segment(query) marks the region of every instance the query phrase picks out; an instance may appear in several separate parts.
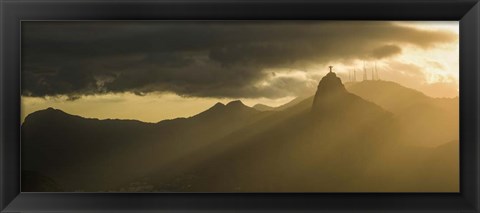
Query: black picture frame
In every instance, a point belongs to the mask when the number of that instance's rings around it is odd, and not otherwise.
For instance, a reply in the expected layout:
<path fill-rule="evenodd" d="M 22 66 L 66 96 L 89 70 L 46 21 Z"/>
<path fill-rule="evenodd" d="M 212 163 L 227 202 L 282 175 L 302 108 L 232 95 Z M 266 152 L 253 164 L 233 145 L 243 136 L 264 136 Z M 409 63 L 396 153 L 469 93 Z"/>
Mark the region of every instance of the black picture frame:
<path fill-rule="evenodd" d="M 480 44 L 480 4 L 478 0 L 335 0 L 184 0 L 96 0 L 0 0 L 0 133 L 0 212 L 73 212 L 92 211 L 113 212 L 124 211 L 139 212 L 144 211 L 177 212 L 203 211 L 256 212 L 276 211 L 309 212 L 347 211 L 358 212 L 384 211 L 397 212 L 401 211 L 444 212 L 480 212 L 480 185 L 479 106 L 480 84 L 479 74 Z M 21 54 L 20 47 L 21 36 L 20 25 L 21 20 L 198 20 L 208 20 L 368 20 L 460 20 L 460 193 L 283 193 L 279 194 L 275 193 L 24 193 L 20 192 L 20 61 Z"/>

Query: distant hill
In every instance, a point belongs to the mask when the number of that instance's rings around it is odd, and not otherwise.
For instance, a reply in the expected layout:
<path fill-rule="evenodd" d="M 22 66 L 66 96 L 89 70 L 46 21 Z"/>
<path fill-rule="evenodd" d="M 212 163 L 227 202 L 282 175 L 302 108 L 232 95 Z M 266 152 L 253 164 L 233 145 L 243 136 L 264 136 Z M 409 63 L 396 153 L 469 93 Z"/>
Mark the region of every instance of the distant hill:
<path fill-rule="evenodd" d="M 253 108 L 258 110 L 261 111 L 271 111 L 275 110 L 275 107 L 268 106 L 263 104 L 257 104 L 253 106 Z"/>
<path fill-rule="evenodd" d="M 111 191 L 236 192 L 304 192 L 308 191 L 327 192 L 394 192 L 398 191 L 423 192 L 453 192 L 458 190 L 458 141 L 455 137 L 454 124 L 444 126 L 454 114 L 454 101 L 433 99 L 415 91 L 390 82 L 363 82 L 345 87 L 335 73 L 329 73 L 320 81 L 315 95 L 307 98 L 298 98 L 281 107 L 264 111 L 249 107 L 236 100 L 225 105 L 220 103 L 192 117 L 167 120 L 155 124 L 129 120 L 109 120 L 87 119 L 50 108 L 29 114 L 22 126 L 22 168 L 28 176 L 28 185 L 21 186 L 26 190 L 63 191 Z M 432 135 L 436 127 L 443 132 Z M 424 142 L 432 147 L 419 147 Z"/>
<path fill-rule="evenodd" d="M 293 106 L 309 98 L 308 96 L 299 96 L 288 102 L 284 104 L 277 107 L 273 107 L 262 104 L 257 104 L 252 107 L 260 111 L 281 111 Z"/>
<path fill-rule="evenodd" d="M 431 98 L 418 91 L 400 85 L 394 82 L 386 81 L 363 81 L 358 83 L 349 84 L 348 91 L 376 104 L 395 114 L 396 118 L 402 123 L 403 135 L 414 135 L 421 136 L 414 140 L 404 140 L 413 145 L 426 146 L 434 147 L 450 141 L 459 139 L 459 98 Z"/>
<path fill-rule="evenodd" d="M 405 87 L 395 82 L 379 80 L 377 81 L 367 80 L 369 81 L 364 81 L 353 83 L 348 84 L 347 88 L 349 92 L 360 96 L 367 100 L 372 101 L 392 112 L 397 113 L 409 107 L 413 104 L 419 103 L 427 101 L 431 98 L 416 90 Z"/>

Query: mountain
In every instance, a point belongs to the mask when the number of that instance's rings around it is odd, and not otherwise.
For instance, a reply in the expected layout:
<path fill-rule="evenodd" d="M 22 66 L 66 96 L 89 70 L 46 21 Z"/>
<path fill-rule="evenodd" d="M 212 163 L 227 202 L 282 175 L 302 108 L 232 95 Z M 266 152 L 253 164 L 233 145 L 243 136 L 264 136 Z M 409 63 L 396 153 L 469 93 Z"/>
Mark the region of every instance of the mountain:
<path fill-rule="evenodd" d="M 379 106 L 346 91 L 338 78 L 332 72 L 320 81 L 316 95 L 289 110 L 275 114 L 276 116 L 285 115 L 285 119 L 271 125 L 269 119 L 261 120 L 251 127 L 247 127 L 208 148 L 208 151 L 200 151 L 200 153 L 209 153 L 195 159 L 197 163 L 193 165 L 185 161 L 176 165 L 177 172 L 183 166 L 183 174 L 177 176 L 170 182 L 159 184 L 159 191 L 234 191 L 245 192 L 254 191 L 275 192 L 282 191 L 289 192 L 293 191 L 352 192 L 378 192 L 384 191 L 405 192 L 420 191 L 429 192 L 458 190 L 458 141 L 451 141 L 443 148 L 422 148 L 415 146 L 407 146 L 400 135 L 404 133 L 398 129 L 400 124 L 394 118 L 394 114 L 386 111 Z M 265 126 L 270 126 L 254 133 L 250 130 Z M 409 140 L 416 139 L 416 135 L 410 135 Z M 224 145 L 223 141 L 229 141 L 229 146 Z M 188 188 L 176 187 L 188 185 Z M 442 163 L 442 158 L 449 162 Z"/>
<path fill-rule="evenodd" d="M 260 112 L 244 105 L 238 100 L 225 105 L 219 104 L 195 116 L 163 121 L 155 124 L 129 120 L 108 120 L 88 119 L 68 114 L 60 110 L 50 108 L 35 112 L 27 116 L 22 126 L 22 169 L 29 171 L 41 171 L 42 175 L 54 179 L 67 190 L 97 190 L 98 188 L 109 189 L 148 172 L 154 169 L 162 168 L 164 164 L 168 164 L 213 141 L 265 116 L 269 112 Z M 108 179 L 104 177 L 117 177 Z"/>
<path fill-rule="evenodd" d="M 400 84 L 393 82 L 380 80 L 376 81 L 368 80 L 369 81 L 364 81 L 352 83 L 349 84 L 347 88 L 349 92 L 360 96 L 367 100 L 372 101 L 392 112 L 397 113 L 409 107 L 413 104 L 419 103 L 427 101 L 431 98 L 416 90 L 402 86 Z"/>
<path fill-rule="evenodd" d="M 405 87 L 395 82 L 379 80 L 375 81 L 368 80 L 359 82 L 350 82 L 344 85 L 347 91 L 375 104 L 392 113 L 396 119 L 400 122 L 399 126 L 403 131 L 402 135 L 407 137 L 401 141 L 412 145 L 418 146 L 435 147 L 453 140 L 458 140 L 459 136 L 459 98 L 432 98 L 416 90 Z M 280 110 L 280 107 L 277 108 L 259 105 L 254 107 L 261 111 L 269 111 Z M 313 99 L 313 96 L 306 98 L 298 98 L 292 101 L 293 102 L 298 99 L 301 100 Z M 412 139 L 411 135 L 416 135 L 415 139 Z"/>
<path fill-rule="evenodd" d="M 275 107 L 268 106 L 263 104 L 257 104 L 253 106 L 253 108 L 258 110 L 261 111 L 271 111 L 275 110 Z"/>
<path fill-rule="evenodd" d="M 253 108 L 244 105 L 241 101 L 237 100 L 238 101 L 232 101 L 225 105 L 221 103 L 216 104 L 207 110 L 196 115 L 191 117 L 193 119 L 198 119 L 200 120 L 205 119 L 240 119 L 257 114 L 260 114 L 261 112 Z M 224 116 L 228 116 L 227 118 Z"/>
<path fill-rule="evenodd" d="M 61 185 L 70 186 L 81 185 L 92 183 L 97 183 L 95 188 L 104 184 L 108 185 L 109 181 L 97 177 L 105 175 L 111 175 L 117 171 L 110 173 L 108 169 L 120 169 L 115 165 L 111 168 L 106 167 L 110 160 L 119 160 L 121 155 L 129 152 L 126 150 L 134 150 L 136 146 L 135 141 L 140 140 L 147 142 L 149 137 L 156 133 L 156 129 L 151 125 L 137 121 L 119 120 L 109 120 L 87 119 L 77 116 L 71 115 L 59 110 L 48 108 L 48 109 L 35 112 L 27 116 L 22 126 L 22 142 L 21 146 L 22 154 L 22 170 L 39 172 L 43 175 L 56 180 Z"/>
<path fill-rule="evenodd" d="M 252 107 L 260 111 L 281 111 L 293 106 L 309 98 L 308 96 L 299 96 L 288 102 L 284 104 L 277 107 L 273 107 L 262 104 L 257 104 Z"/>
<path fill-rule="evenodd" d="M 364 99 L 375 103 L 394 114 L 396 118 L 401 124 L 403 131 L 402 135 L 409 137 L 411 135 L 420 136 L 411 141 L 411 137 L 403 140 L 413 145 L 434 147 L 446 143 L 450 141 L 459 139 L 459 98 L 431 98 L 416 90 L 405 87 L 393 82 L 387 81 L 363 81 L 358 83 L 349 84 L 348 91 L 361 97 Z"/>
<path fill-rule="evenodd" d="M 300 99 L 281 110 L 262 111 L 246 106 L 241 101 L 234 101 L 227 104 L 218 103 L 205 111 L 191 117 L 166 120 L 155 124 L 126 120 L 109 120 L 87 119 L 50 108 L 30 114 L 22 125 L 22 169 L 31 174 L 22 186 L 27 190 L 108 191 L 221 192 L 398 192 L 402 191 L 419 192 L 458 192 L 458 141 L 442 134 L 437 135 L 440 146 L 424 147 L 412 145 L 410 141 L 422 141 L 427 134 L 406 134 L 407 126 L 414 126 L 415 119 L 407 120 L 400 115 L 418 116 L 427 123 L 428 119 L 410 108 L 426 109 L 421 103 L 437 102 L 427 97 L 419 101 L 406 94 L 399 100 L 407 103 L 394 110 L 396 99 L 395 94 L 371 96 L 370 91 L 380 90 L 384 87 L 395 87 L 396 94 L 412 92 L 402 87 L 388 84 L 368 85 L 350 85 L 346 88 L 336 74 L 332 72 L 321 79 L 314 96 Z M 437 106 L 449 113 L 449 100 L 442 100 Z M 44 188 L 34 184 L 46 184 Z"/>
<path fill-rule="evenodd" d="M 331 73 L 322 79 L 319 84 L 319 89 L 314 99 L 308 99 L 299 105 L 297 110 L 295 106 L 276 114 L 290 114 L 285 119 L 274 123 L 267 118 L 240 130 L 238 134 L 233 134 L 213 144 L 199 153 L 209 153 L 202 156 L 195 156 L 196 165 L 186 161 L 176 164 L 175 168 L 184 167 L 182 174 L 174 178 L 172 182 L 188 180 L 189 190 L 194 191 L 202 191 L 209 190 L 222 192 L 231 191 L 341 191 L 339 187 L 345 179 L 359 173 L 365 165 L 380 148 L 393 141 L 384 141 L 383 139 L 392 135 L 389 127 L 394 124 L 390 113 L 375 105 L 347 92 L 335 74 Z M 261 131 L 251 133 L 251 129 L 256 129 L 260 127 L 269 126 Z M 359 114 L 353 118 L 349 110 Z M 377 122 L 378 126 L 369 125 L 373 121 Z"/>

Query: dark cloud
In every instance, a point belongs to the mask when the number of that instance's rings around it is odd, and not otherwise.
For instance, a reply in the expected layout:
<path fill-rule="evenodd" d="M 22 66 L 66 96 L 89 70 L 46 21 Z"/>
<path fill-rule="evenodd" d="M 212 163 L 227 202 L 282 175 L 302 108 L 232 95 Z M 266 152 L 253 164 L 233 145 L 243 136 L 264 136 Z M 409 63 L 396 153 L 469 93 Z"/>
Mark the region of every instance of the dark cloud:
<path fill-rule="evenodd" d="M 387 22 L 316 22 L 312 21 L 294 22 L 257 21 L 253 22 L 225 22 L 153 21 L 151 22 L 22 22 L 22 94 L 26 96 L 45 96 L 66 95 L 73 98 L 83 95 L 114 92 L 132 92 L 139 95 L 157 91 L 171 91 L 183 96 L 218 97 L 279 97 L 301 91 L 304 84 L 297 79 L 274 79 L 275 75 L 263 71 L 270 68 L 293 68 L 325 63 L 334 60 L 346 60 L 372 58 L 379 59 L 393 56 L 400 53 L 402 43 L 429 49 L 438 44 L 454 41 L 458 37 L 454 34 L 442 31 L 424 31 Z M 260 82 L 270 78 L 270 88 L 255 86 Z"/>
<path fill-rule="evenodd" d="M 371 55 L 374 59 L 380 59 L 390 57 L 394 55 L 400 54 L 402 51 L 402 50 L 399 46 L 395 45 L 385 45 L 372 50 Z"/>

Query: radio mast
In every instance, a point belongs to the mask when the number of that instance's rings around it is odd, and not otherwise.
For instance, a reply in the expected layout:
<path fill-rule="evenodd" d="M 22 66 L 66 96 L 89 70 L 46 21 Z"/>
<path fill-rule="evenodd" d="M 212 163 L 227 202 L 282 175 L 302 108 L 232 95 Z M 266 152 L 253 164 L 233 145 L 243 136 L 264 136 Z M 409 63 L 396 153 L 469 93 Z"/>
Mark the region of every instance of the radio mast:
<path fill-rule="evenodd" d="M 348 72 L 348 78 L 350 83 L 352 81 L 351 74 L 351 70 L 348 70 L 349 74 Z"/>
<path fill-rule="evenodd" d="M 353 76 L 355 83 L 356 81 L 356 67 L 354 67 Z"/>
<path fill-rule="evenodd" d="M 376 61 L 375 64 L 375 68 L 376 76 L 376 80 L 380 80 L 378 74 L 377 66 L 376 65 Z"/>
<path fill-rule="evenodd" d="M 363 81 L 369 80 L 367 78 L 367 72 L 366 68 L 365 61 L 363 61 Z"/>

